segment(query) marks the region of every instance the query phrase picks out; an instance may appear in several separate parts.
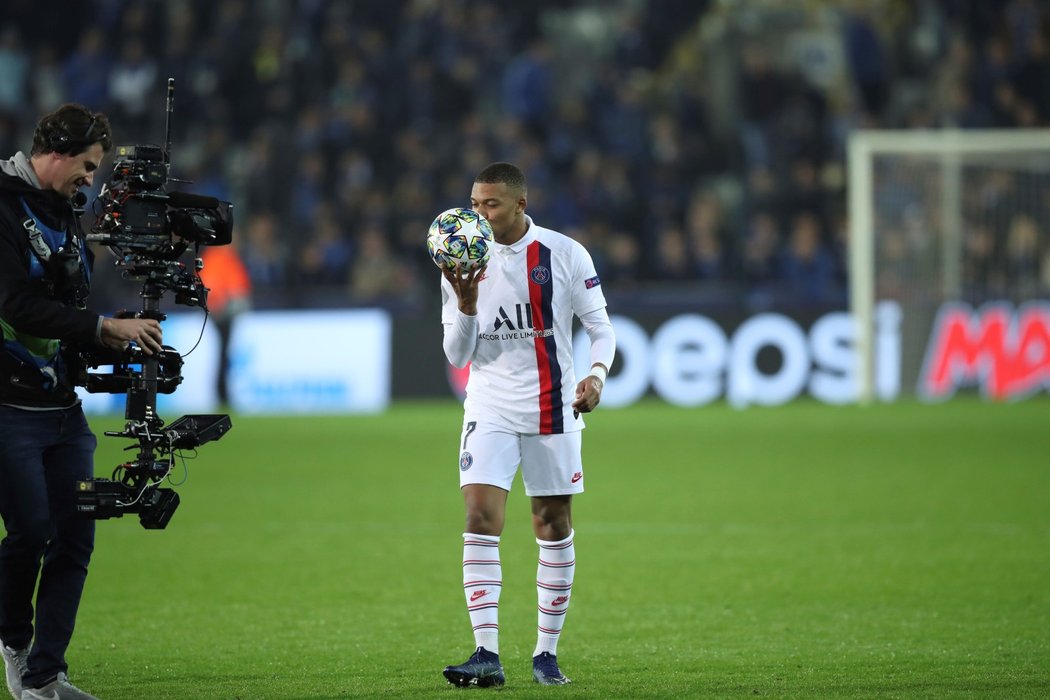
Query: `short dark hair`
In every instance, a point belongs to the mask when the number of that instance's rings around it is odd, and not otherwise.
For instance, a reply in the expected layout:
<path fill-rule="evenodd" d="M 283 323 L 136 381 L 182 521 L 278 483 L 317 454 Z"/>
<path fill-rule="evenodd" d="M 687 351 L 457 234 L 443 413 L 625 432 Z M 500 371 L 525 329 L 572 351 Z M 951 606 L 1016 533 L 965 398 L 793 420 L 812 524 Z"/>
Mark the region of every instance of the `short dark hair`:
<path fill-rule="evenodd" d="M 104 152 L 110 151 L 112 147 L 111 127 L 107 116 L 100 112 L 94 112 L 82 105 L 68 102 L 52 112 L 41 117 L 34 132 L 31 155 L 44 154 L 54 152 L 72 155 L 78 155 L 96 143 L 100 144 Z"/>
<path fill-rule="evenodd" d="M 485 167 L 475 178 L 475 183 L 494 184 L 504 184 L 510 189 L 517 189 L 523 194 L 527 194 L 527 185 L 524 173 L 516 166 L 510 163 L 502 162 L 496 162 Z"/>

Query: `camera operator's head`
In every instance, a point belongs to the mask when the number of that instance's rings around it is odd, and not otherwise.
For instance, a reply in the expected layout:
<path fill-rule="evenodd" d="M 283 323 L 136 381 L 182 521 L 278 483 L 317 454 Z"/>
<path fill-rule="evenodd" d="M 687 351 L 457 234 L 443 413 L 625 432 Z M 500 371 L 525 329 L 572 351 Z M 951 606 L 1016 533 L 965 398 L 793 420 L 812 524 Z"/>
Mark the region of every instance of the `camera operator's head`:
<path fill-rule="evenodd" d="M 53 112 L 42 117 L 35 128 L 31 156 L 32 166 L 43 189 L 52 189 L 67 198 L 72 198 L 81 188 L 91 186 L 94 175 L 104 156 L 112 147 L 111 129 L 108 119 L 105 115 L 77 104 L 65 104 Z"/>

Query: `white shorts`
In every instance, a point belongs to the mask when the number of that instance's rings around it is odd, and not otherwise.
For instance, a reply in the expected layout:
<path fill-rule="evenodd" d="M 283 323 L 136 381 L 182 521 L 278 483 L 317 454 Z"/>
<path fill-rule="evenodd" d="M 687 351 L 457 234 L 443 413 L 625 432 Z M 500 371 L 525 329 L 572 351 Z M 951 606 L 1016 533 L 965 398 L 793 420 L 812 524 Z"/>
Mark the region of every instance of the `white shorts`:
<path fill-rule="evenodd" d="M 582 442 L 582 431 L 545 435 L 531 435 L 512 432 L 491 422 L 465 418 L 460 441 L 460 485 L 477 484 L 489 484 L 510 491 L 517 469 L 520 464 L 526 495 L 531 497 L 576 494 L 584 491 L 581 450 Z"/>

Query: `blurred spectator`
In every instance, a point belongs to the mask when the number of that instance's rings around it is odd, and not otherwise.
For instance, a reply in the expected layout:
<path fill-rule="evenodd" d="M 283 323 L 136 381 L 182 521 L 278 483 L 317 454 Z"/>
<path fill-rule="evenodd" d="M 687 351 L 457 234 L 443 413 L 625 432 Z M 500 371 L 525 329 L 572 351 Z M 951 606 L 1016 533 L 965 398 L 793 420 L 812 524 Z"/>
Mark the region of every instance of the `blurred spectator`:
<path fill-rule="evenodd" d="M 180 183 L 178 188 L 228 201 L 235 199 L 227 171 L 223 166 L 232 146 L 229 141 L 230 135 L 226 130 L 216 125 L 212 125 L 203 135 L 193 134 L 189 144 L 176 151 L 173 163 L 173 173 L 189 182 L 184 186 Z"/>
<path fill-rule="evenodd" d="M 148 56 L 142 38 L 131 36 L 122 43 L 120 57 L 114 65 L 109 77 L 109 92 L 113 105 L 111 109 L 115 119 L 119 119 L 128 133 L 121 137 L 131 142 L 140 141 L 148 137 L 149 108 L 158 103 L 162 92 L 158 90 L 157 67 L 154 61 Z"/>
<path fill-rule="evenodd" d="M 995 261 L 994 257 L 995 239 L 991 230 L 986 226 L 974 226 L 969 228 L 965 235 L 963 243 L 963 256 L 964 266 L 962 271 L 965 294 L 968 301 L 980 301 L 988 297 L 994 281 L 994 275 Z"/>
<path fill-rule="evenodd" d="M 210 317 L 215 323 L 220 339 L 220 359 L 217 383 L 217 393 L 221 404 L 228 404 L 227 380 L 229 365 L 229 344 L 233 322 L 238 315 L 251 307 L 251 280 L 247 270 L 238 253 L 238 247 L 244 244 L 239 241 L 239 231 L 235 231 L 231 244 L 223 246 L 207 246 L 202 253 L 203 267 L 201 271 L 201 279 L 209 290 L 207 303 Z"/>
<path fill-rule="evenodd" d="M 81 37 L 77 51 L 70 55 L 63 65 L 63 76 L 67 100 L 91 107 L 102 107 L 108 103 L 109 91 L 108 81 L 110 73 L 111 58 L 107 49 L 107 40 L 99 27 L 88 27 Z"/>
<path fill-rule="evenodd" d="M 252 285 L 256 289 L 278 290 L 282 288 L 286 280 L 286 265 L 287 249 L 280 237 L 277 217 L 271 212 L 264 211 L 249 216 L 244 237 L 242 259 Z"/>
<path fill-rule="evenodd" d="M 857 2 L 854 9 L 846 14 L 844 43 L 851 72 L 865 109 L 869 114 L 878 115 L 882 113 L 888 99 L 889 77 L 889 64 L 885 48 L 866 6 Z"/>
<path fill-rule="evenodd" d="M 723 293 L 753 304 L 773 303 L 782 287 L 809 288 L 802 278 L 830 258 L 832 298 L 842 299 L 845 262 L 843 170 L 847 137 L 856 128 L 1050 126 L 1050 3 L 1026 0 L 903 3 L 866 0 L 845 4 L 717 3 L 706 0 L 616 1 L 589 3 L 413 0 L 405 3 L 261 2 L 242 0 L 179 0 L 168 3 L 89 0 L 71 5 L 19 2 L 5 6 L 0 46 L 0 141 L 21 149 L 31 134 L 31 116 L 69 100 L 111 110 L 118 143 L 160 141 L 165 77 L 176 77 L 173 175 L 195 181 L 185 188 L 231 200 L 244 220 L 244 261 L 256 286 L 257 303 L 296 304 L 332 294 L 310 295 L 313 285 L 347 289 L 343 302 L 389 293 L 403 300 L 432 272 L 418 242 L 434 214 L 466 200 L 462 175 L 497 159 L 521 162 L 537 192 L 535 213 L 543 223 L 586 237 L 602 276 L 630 292 L 673 277 L 683 285 L 717 279 Z M 941 229 L 929 216 L 934 171 L 903 158 L 877 165 L 877 211 L 886 213 L 887 248 L 929 260 Z M 991 176 L 968 185 L 964 219 L 967 245 L 981 250 L 986 230 L 995 234 L 987 262 L 963 260 L 964 278 L 992 288 L 993 266 L 1005 264 L 1010 211 L 1018 208 L 1018 192 L 1043 187 L 1034 175 L 1010 179 Z M 394 257 L 394 266 L 353 260 L 367 243 L 368 255 Z M 1028 212 L 1038 231 L 1048 229 L 1046 205 Z M 819 230 L 816 243 L 798 229 L 811 219 Z M 791 242 L 781 242 L 779 228 L 792 221 Z M 801 299 L 829 298 L 811 288 Z"/>
<path fill-rule="evenodd" d="M 991 116 L 979 101 L 975 97 L 969 76 L 973 68 L 973 51 L 968 41 L 961 34 L 950 39 L 947 54 L 935 72 L 932 87 L 932 104 L 941 115 L 941 126 L 960 128 L 976 128 L 990 124 Z"/>
<path fill-rule="evenodd" d="M 693 277 L 698 280 L 726 280 L 726 253 L 723 242 L 726 236 L 724 228 L 722 205 L 715 195 L 699 190 L 694 193 L 686 214 L 686 230 L 689 248 L 692 252 L 692 263 Z"/>
<path fill-rule="evenodd" d="M 548 135 L 546 148 L 547 158 L 551 166 L 562 172 L 569 172 L 575 163 L 579 162 L 584 154 L 594 154 L 595 138 L 592 125 L 588 121 L 589 114 L 586 103 L 582 97 L 577 95 L 571 95 L 557 103 L 555 118 L 550 121 L 547 128 Z"/>
<path fill-rule="evenodd" d="M 824 200 L 819 178 L 819 171 L 816 163 L 807 158 L 798 158 L 791 162 L 789 177 L 785 190 L 785 201 L 784 212 L 786 216 L 791 217 L 805 213 L 811 213 L 822 218 L 824 214 Z"/>
<path fill-rule="evenodd" d="M 744 232 L 741 262 L 741 274 L 749 289 L 749 302 L 756 307 L 766 307 L 770 302 L 770 288 L 776 276 L 776 257 L 780 242 L 780 234 L 776 220 L 769 212 L 760 211 L 752 215 Z"/>
<path fill-rule="evenodd" d="M 26 87 L 30 71 L 30 65 L 27 53 L 23 48 L 21 39 L 17 28 L 13 26 L 5 26 L 0 31 L 0 75 L 4 76 L 0 84 L 0 114 L 14 114 L 23 108 L 27 93 Z"/>
<path fill-rule="evenodd" d="M 721 239 L 714 232 L 704 229 L 700 229 L 692 235 L 691 242 L 694 253 L 693 270 L 695 279 L 716 281 L 725 279 L 726 275 L 725 264 L 725 256 Z"/>
<path fill-rule="evenodd" d="M 253 211 L 260 210 L 270 210 L 276 216 L 283 220 L 291 208 L 292 172 L 290 168 L 277 166 L 283 161 L 278 152 L 279 148 L 278 141 L 273 129 L 265 127 L 261 127 L 252 134 L 247 151 L 247 159 L 244 167 L 243 208 Z"/>
<path fill-rule="evenodd" d="M 694 271 L 692 267 L 685 233 L 678 227 L 670 227 L 657 232 L 657 244 L 655 250 L 656 259 L 653 263 L 653 276 L 661 281 L 682 281 L 694 278 Z"/>
<path fill-rule="evenodd" d="M 1010 281 L 1010 288 L 1015 296 L 1014 301 L 1023 301 L 1041 296 L 1041 276 L 1042 254 L 1040 248 L 1039 231 L 1035 220 L 1027 214 L 1016 214 L 1011 218 L 1007 234 L 1005 250 L 1006 262 L 1006 271 Z"/>
<path fill-rule="evenodd" d="M 548 43 L 537 39 L 527 49 L 510 61 L 504 73 L 502 88 L 504 114 L 520 120 L 536 131 L 542 132 L 549 117 L 553 84 L 553 77 L 550 67 L 551 49 Z"/>
<path fill-rule="evenodd" d="M 352 248 L 330 205 L 326 204 L 317 210 L 311 224 L 304 229 L 310 237 L 300 252 L 299 271 L 302 278 L 316 285 L 345 285 L 348 280 L 352 256 Z"/>
<path fill-rule="evenodd" d="M 769 166 L 772 162 L 769 128 L 783 101 L 785 90 L 782 79 L 773 71 L 767 51 L 756 43 L 752 42 L 744 46 L 740 64 L 740 73 L 737 93 L 742 117 L 738 127 L 746 165 L 750 168 Z"/>
<path fill-rule="evenodd" d="M 648 124 L 643 82 L 643 76 L 638 73 L 618 78 L 612 93 L 612 99 L 602 107 L 598 114 L 600 132 L 607 148 L 615 155 L 635 162 L 644 156 Z"/>
<path fill-rule="evenodd" d="M 641 272 L 640 265 L 641 256 L 638 240 L 625 232 L 618 231 L 610 234 L 606 245 L 605 264 L 604 270 L 600 273 L 603 281 L 610 281 L 611 285 L 627 291 L 635 288 Z"/>
<path fill-rule="evenodd" d="M 914 277 L 918 268 L 914 259 L 909 253 L 907 238 L 899 227 L 891 227 L 883 230 L 878 239 L 880 263 L 877 270 L 876 293 L 880 299 L 890 299 L 901 300 L 907 297 L 910 289 L 914 284 Z"/>
<path fill-rule="evenodd" d="M 402 300 L 410 297 L 416 292 L 415 277 L 393 252 L 382 229 L 373 224 L 365 227 L 357 237 L 357 250 L 350 272 L 350 298 L 357 302 L 377 302 Z M 424 238 L 420 236 L 420 249 Z"/>
<path fill-rule="evenodd" d="M 54 109 L 66 100 L 66 95 L 63 80 L 63 70 L 58 61 L 56 48 L 52 46 L 44 45 L 38 48 L 33 58 L 30 81 L 31 103 L 33 107 L 32 111 L 43 113 Z"/>
<path fill-rule="evenodd" d="M 297 170 L 293 182 L 291 197 L 291 220 L 299 222 L 310 221 L 326 199 L 326 191 L 329 180 L 326 161 L 324 153 L 319 150 L 312 150 L 301 154 L 295 165 Z"/>
<path fill-rule="evenodd" d="M 794 219 L 787 244 L 782 250 L 779 262 L 779 275 L 787 284 L 795 298 L 807 303 L 820 304 L 828 304 L 836 299 L 834 295 L 834 265 L 830 254 L 822 242 L 819 222 L 811 212 L 799 213 Z"/>

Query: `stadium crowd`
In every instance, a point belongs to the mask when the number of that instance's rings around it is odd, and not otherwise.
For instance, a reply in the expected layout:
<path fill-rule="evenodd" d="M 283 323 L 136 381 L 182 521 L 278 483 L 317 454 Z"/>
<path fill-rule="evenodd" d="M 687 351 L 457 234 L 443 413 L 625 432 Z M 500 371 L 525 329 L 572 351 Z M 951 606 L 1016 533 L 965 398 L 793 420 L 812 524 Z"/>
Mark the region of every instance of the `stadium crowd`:
<path fill-rule="evenodd" d="M 176 78 L 173 175 L 193 182 L 185 188 L 234 201 L 238 219 L 236 241 L 259 306 L 416 303 L 438 287 L 422 241 L 435 213 L 466 204 L 470 176 L 492 160 L 515 161 L 529 177 L 531 216 L 585 242 L 608 289 L 631 293 L 673 287 L 711 304 L 744 302 L 757 309 L 777 302 L 840 308 L 846 299 L 845 143 L 856 127 L 1029 127 L 1050 125 L 1050 6 L 1033 0 L 993 3 L 976 0 L 862 0 L 844 3 L 728 3 L 688 0 L 499 3 L 494 0 L 328 2 L 324 0 L 92 0 L 75 4 L 4 0 L 0 49 L 0 152 L 26 149 L 34 118 L 68 100 L 108 112 L 119 143 L 160 143 L 164 131 L 164 80 Z M 1050 243 L 1042 211 L 1030 245 L 1043 254 Z M 987 256 L 1007 243 L 992 230 Z"/>

